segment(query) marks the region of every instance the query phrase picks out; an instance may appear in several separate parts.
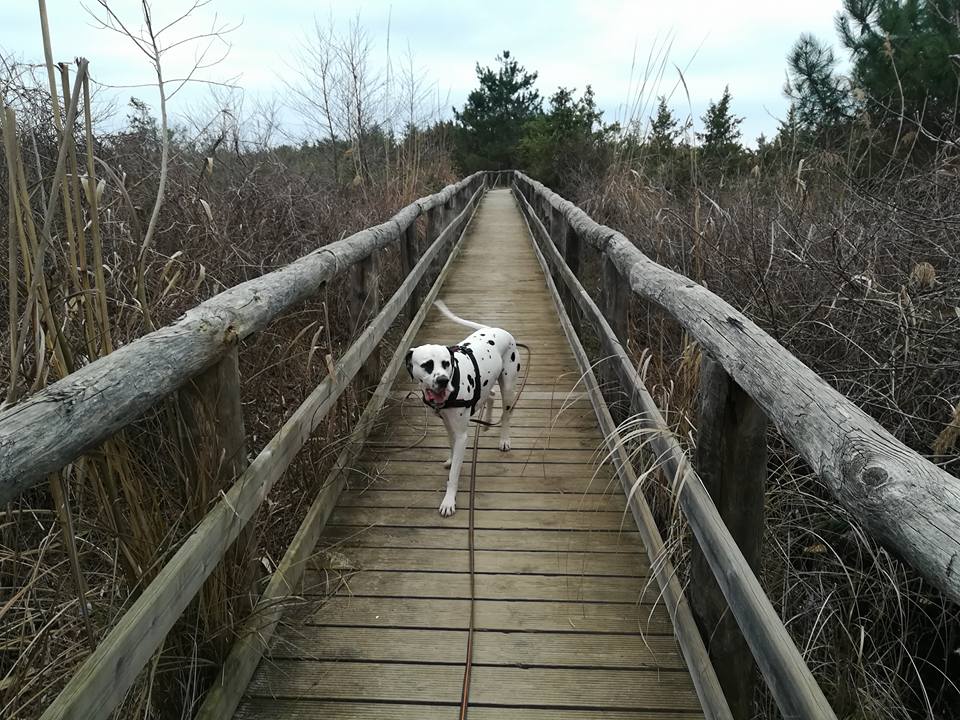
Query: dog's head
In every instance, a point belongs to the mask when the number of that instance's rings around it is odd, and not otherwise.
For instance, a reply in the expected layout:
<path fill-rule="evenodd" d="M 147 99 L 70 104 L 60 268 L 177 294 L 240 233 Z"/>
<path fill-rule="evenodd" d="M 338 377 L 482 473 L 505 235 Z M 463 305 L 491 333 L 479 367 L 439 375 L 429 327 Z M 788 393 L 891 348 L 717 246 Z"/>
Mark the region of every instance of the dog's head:
<path fill-rule="evenodd" d="M 447 347 L 440 345 L 422 345 L 408 350 L 405 359 L 406 368 L 412 379 L 418 383 L 427 401 L 441 405 L 447 398 L 452 390 L 450 384 L 453 373 L 450 357 L 450 352 Z"/>

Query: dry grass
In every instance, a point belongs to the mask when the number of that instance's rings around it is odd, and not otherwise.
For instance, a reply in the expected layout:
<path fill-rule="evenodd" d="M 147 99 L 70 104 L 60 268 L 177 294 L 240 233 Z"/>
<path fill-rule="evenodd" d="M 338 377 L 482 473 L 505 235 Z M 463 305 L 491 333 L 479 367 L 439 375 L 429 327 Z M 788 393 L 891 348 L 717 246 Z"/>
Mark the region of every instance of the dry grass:
<path fill-rule="evenodd" d="M 956 224 L 958 176 L 924 168 L 890 178 L 849 178 L 833 159 L 813 155 L 804 159 L 804 184 L 796 183 L 796 167 L 768 168 L 760 181 L 755 174 L 714 187 L 699 177 L 697 188 L 670 193 L 622 165 L 601 178 L 585 179 L 575 200 L 596 219 L 620 230 L 656 261 L 696 278 L 749 315 L 785 346 L 907 444 L 953 474 L 958 474 L 956 405 L 960 392 L 960 242 Z M 762 583 L 841 718 L 960 718 L 960 610 L 864 533 L 858 522 L 836 505 L 820 482 L 776 433 L 772 431 Z M 651 304 L 635 299 L 630 312 L 630 349 L 667 421 L 691 448 L 695 442 L 699 351 L 677 324 Z M 683 567 L 689 534 L 673 511 L 670 491 L 652 490 L 652 501 L 679 566 Z M 779 717 L 768 695 L 756 698 L 759 717 Z"/>
<path fill-rule="evenodd" d="M 215 116 L 173 129 L 162 206 L 150 243 L 143 239 L 157 194 L 163 151 L 159 127 L 137 106 L 123 131 L 102 132 L 84 83 L 70 67 L 55 68 L 56 83 L 51 87 L 42 71 L 6 62 L 0 81 L 4 102 L 4 161 L 0 173 L 4 246 L 2 313 L 0 379 L 8 402 L 14 402 L 180 315 L 185 310 L 235 284 L 278 268 L 315 248 L 386 219 L 401 206 L 454 180 L 443 132 L 417 131 L 398 141 L 373 134 L 367 139 L 364 177 L 344 187 L 329 171 L 330 148 L 281 146 L 250 130 L 268 126 L 263 107 L 247 113 L 237 101 Z M 226 481 L 209 468 L 198 477 L 183 462 L 187 434 L 174 397 L 101 446 L 0 511 L 0 716 L 30 719 L 41 711 L 216 500 Z M 252 524 L 185 613 L 117 712 L 117 717 L 188 718 L 249 610 L 258 582 L 273 570 L 358 414 L 362 389 L 351 387 L 278 484 Z M 239 348 L 247 453 L 258 452 L 362 329 L 352 325 L 344 299 L 350 279 L 332 281 L 314 299 L 280 318 Z M 396 248 L 382 255 L 381 295 L 391 295 L 401 280 Z M 65 123 L 70 107 L 59 98 L 77 87 L 76 123 Z M 62 137 L 66 137 L 63 171 L 55 172 Z M 349 165 L 350 145 L 334 147 Z M 24 311 L 35 296 L 35 312 Z"/>

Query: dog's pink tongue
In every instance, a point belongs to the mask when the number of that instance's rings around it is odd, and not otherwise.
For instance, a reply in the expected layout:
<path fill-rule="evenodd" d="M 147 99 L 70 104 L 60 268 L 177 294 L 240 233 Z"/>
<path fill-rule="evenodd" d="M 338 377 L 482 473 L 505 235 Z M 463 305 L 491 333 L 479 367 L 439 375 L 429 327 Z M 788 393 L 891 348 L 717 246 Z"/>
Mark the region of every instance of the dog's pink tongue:
<path fill-rule="evenodd" d="M 442 402 L 445 395 L 438 393 L 428 389 L 425 391 L 425 395 L 428 401 L 435 402 Z"/>

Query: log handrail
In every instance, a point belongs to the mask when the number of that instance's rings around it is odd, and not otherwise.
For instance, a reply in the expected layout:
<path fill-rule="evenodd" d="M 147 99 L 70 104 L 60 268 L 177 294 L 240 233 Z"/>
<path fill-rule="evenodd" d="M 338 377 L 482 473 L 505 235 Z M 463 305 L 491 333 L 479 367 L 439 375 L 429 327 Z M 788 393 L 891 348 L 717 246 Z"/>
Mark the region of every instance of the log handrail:
<path fill-rule="evenodd" d="M 893 551 L 954 602 L 960 602 L 960 481 L 906 446 L 730 304 L 697 283 L 652 261 L 621 233 L 595 222 L 580 208 L 519 171 L 514 171 L 515 181 L 533 208 L 542 203 L 548 213 L 552 207 L 569 225 L 571 231 L 610 262 L 633 293 L 658 305 L 687 331 L 759 405 L 773 423 L 823 481 L 839 503 L 861 522 L 871 535 Z"/>
<path fill-rule="evenodd" d="M 675 437 L 669 430 L 660 412 L 611 327 L 570 268 L 528 199 L 520 195 L 518 201 L 546 258 L 566 287 L 568 295 L 595 330 L 605 356 L 611 359 L 624 389 L 631 394 L 638 407 L 638 422 L 651 431 L 649 442 L 665 477 L 670 478 L 678 491 L 679 503 L 739 625 L 758 665 L 784 717 L 836 720 L 836 716 L 725 524 L 706 490 Z M 703 666 L 699 649 L 690 639 L 680 636 L 682 649 L 691 667 Z M 718 709 L 715 702 L 698 688 L 698 694 L 707 713 L 731 715 L 726 703 Z M 615 463 L 625 487 L 631 478 L 629 464 Z M 657 549 L 656 544 L 647 546 L 653 568 L 665 559 L 653 554 Z M 640 491 L 631 483 L 625 490 L 630 499 Z M 657 577 L 663 588 L 667 578 Z M 583 374 L 591 375 L 589 364 Z"/>
<path fill-rule="evenodd" d="M 0 504 L 8 502 L 116 433 L 229 352 L 239 341 L 262 329 L 283 312 L 314 295 L 322 285 L 377 251 L 397 241 L 418 217 L 460 195 L 474 191 L 485 179 L 485 173 L 479 172 L 406 206 L 385 222 L 324 246 L 282 268 L 231 288 L 192 308 L 174 323 L 142 337 L 71 374 L 56 383 L 0 413 Z"/>
<path fill-rule="evenodd" d="M 400 316 L 421 280 L 429 274 L 435 261 L 462 230 L 485 187 L 485 175 L 479 173 L 452 187 L 457 189 L 446 198 L 454 200 L 450 220 L 424 252 L 393 295 L 337 363 L 335 369 L 311 393 L 201 521 L 127 611 L 121 617 L 42 715 L 41 720 L 92 720 L 108 718 L 175 623 L 293 459 L 386 334 L 393 322 Z M 373 242 L 365 256 L 358 248 L 348 248 L 356 262 L 364 259 L 381 246 Z M 398 213 L 412 223 L 420 209 L 415 204 Z M 398 224 L 396 233 L 383 236 L 399 240 L 408 227 Z"/>

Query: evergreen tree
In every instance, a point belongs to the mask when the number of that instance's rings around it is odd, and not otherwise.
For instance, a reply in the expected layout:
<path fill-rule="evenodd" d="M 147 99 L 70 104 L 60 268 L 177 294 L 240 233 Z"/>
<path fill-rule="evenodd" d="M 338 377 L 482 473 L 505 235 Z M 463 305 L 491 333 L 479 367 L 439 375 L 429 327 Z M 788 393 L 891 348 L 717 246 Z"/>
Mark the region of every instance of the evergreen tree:
<path fill-rule="evenodd" d="M 727 85 L 720 100 L 716 102 L 711 101 L 706 112 L 701 118 L 704 128 L 703 132 L 698 132 L 697 136 L 701 143 L 701 153 L 703 158 L 709 165 L 723 168 L 742 151 L 739 141 L 741 135 L 739 127 L 744 118 L 732 115 L 730 106 L 732 97 Z"/>
<path fill-rule="evenodd" d="M 480 87 L 471 92 L 462 110 L 453 109 L 459 130 L 456 134 L 456 156 L 462 172 L 470 172 L 480 169 L 509 169 L 518 165 L 518 146 L 526 124 L 541 114 L 541 97 L 534 88 L 537 72 L 528 73 L 507 51 L 496 59 L 499 64 L 498 69 L 475 67 Z"/>
<path fill-rule="evenodd" d="M 658 99 L 658 104 L 656 116 L 651 118 L 651 124 L 647 143 L 649 147 L 651 154 L 661 162 L 667 161 L 672 154 L 676 138 L 680 135 L 679 123 L 668 106 L 665 97 L 661 96 Z"/>
<path fill-rule="evenodd" d="M 878 123 L 891 122 L 899 125 L 901 111 L 908 120 L 920 121 L 936 133 L 955 124 L 960 84 L 956 60 L 960 53 L 960 0 L 844 0 L 844 12 L 838 16 L 837 25 L 843 45 L 851 52 L 853 62 L 852 79 L 855 86 L 863 91 Z"/>
<path fill-rule="evenodd" d="M 797 122 L 805 129 L 820 134 L 828 132 L 843 122 L 848 115 L 849 97 L 842 78 L 836 74 L 837 61 L 832 49 L 810 34 L 802 34 L 788 56 L 788 81 L 784 90 L 786 95 L 792 100 Z"/>
<path fill-rule="evenodd" d="M 605 159 L 606 141 L 619 129 L 616 125 L 604 126 L 602 122 L 602 112 L 597 109 L 592 88 L 588 85 L 581 98 L 577 100 L 572 89 L 559 88 L 550 99 L 550 111 L 528 122 L 520 146 L 520 156 L 523 168 L 534 177 L 562 192 L 565 178 L 587 172 L 598 172 Z"/>

